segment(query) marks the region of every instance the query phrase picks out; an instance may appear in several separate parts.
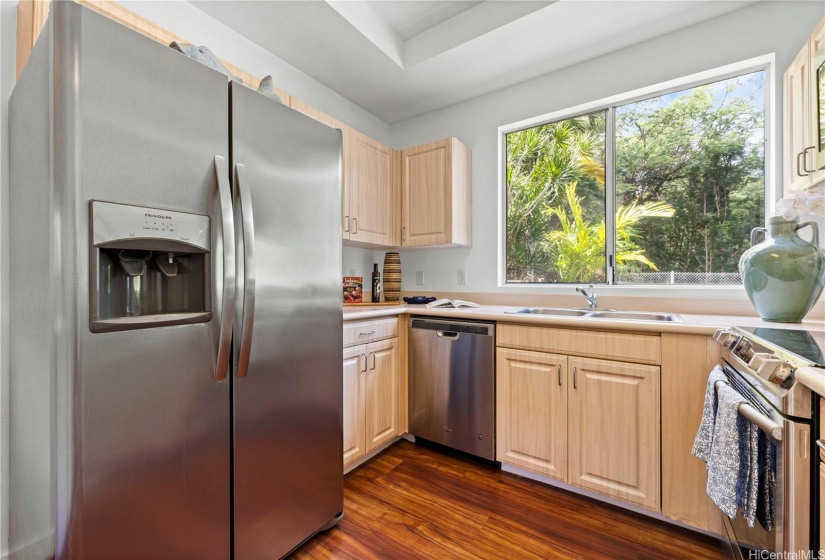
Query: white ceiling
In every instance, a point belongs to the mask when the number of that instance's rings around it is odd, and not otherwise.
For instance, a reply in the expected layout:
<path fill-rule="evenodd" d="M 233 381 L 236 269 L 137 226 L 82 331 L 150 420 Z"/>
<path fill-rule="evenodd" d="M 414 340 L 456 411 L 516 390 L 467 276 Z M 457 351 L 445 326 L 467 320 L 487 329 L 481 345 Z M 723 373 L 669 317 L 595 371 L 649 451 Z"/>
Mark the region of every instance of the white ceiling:
<path fill-rule="evenodd" d="M 298 1 L 194 0 L 192 4 L 386 122 L 392 124 L 563 68 L 749 5 L 755 0 L 657 0 L 576 0 L 394 1 L 332 0 Z"/>
<path fill-rule="evenodd" d="M 364 3 L 378 15 L 401 39 L 405 41 L 481 3 L 480 0 L 476 1 L 464 0 L 458 1 L 386 0 L 382 1 L 365 1 Z"/>

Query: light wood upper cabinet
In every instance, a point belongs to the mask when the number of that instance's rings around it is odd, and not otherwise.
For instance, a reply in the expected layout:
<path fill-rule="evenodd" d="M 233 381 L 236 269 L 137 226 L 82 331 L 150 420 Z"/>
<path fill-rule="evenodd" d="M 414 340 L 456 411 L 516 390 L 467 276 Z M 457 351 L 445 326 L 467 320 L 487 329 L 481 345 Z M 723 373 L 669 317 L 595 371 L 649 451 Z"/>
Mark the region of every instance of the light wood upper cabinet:
<path fill-rule="evenodd" d="M 567 365 L 571 371 L 572 385 L 569 391 L 569 481 L 573 484 L 649 508 L 659 510 L 660 451 L 659 400 L 659 368 L 654 366 L 627 364 L 595 359 L 570 357 Z"/>
<path fill-rule="evenodd" d="M 784 188 L 786 193 L 790 190 L 802 189 L 825 180 L 825 169 L 816 169 L 815 160 L 818 149 L 818 125 L 816 69 L 814 65 L 815 54 L 825 48 L 825 18 L 823 18 L 784 74 L 783 83 L 783 148 Z"/>
<path fill-rule="evenodd" d="M 786 191 L 803 188 L 811 184 L 811 175 L 804 171 L 804 152 L 811 144 L 811 129 L 813 124 L 810 112 L 811 108 L 810 91 L 810 57 L 807 46 L 797 55 L 786 72 L 784 78 L 784 113 L 783 117 L 784 131 L 783 161 L 784 165 L 784 184 Z"/>
<path fill-rule="evenodd" d="M 381 246 L 397 246 L 400 242 L 400 228 L 399 224 L 400 202 L 398 183 L 394 179 L 393 150 L 353 129 L 350 134 L 347 162 L 347 195 L 344 206 L 345 216 L 349 215 L 349 241 Z"/>
<path fill-rule="evenodd" d="M 362 345 L 343 349 L 343 461 L 345 465 L 365 455 L 366 451 L 366 428 L 363 416 L 365 399 L 366 345 Z"/>
<path fill-rule="evenodd" d="M 289 107 L 318 121 L 332 128 L 336 128 L 342 130 L 342 132 L 349 133 L 349 128 L 344 123 L 308 104 L 292 96 L 290 99 Z"/>
<path fill-rule="evenodd" d="M 532 470 L 539 473 L 562 480 L 567 479 L 567 357 L 553 354 L 498 348 L 496 366 L 496 405 L 497 409 L 496 446 L 497 460 Z"/>
<path fill-rule="evenodd" d="M 17 46 L 16 61 L 17 77 L 19 77 L 35 43 L 49 15 L 51 0 L 19 0 L 17 11 Z M 176 35 L 148 20 L 134 13 L 112 0 L 73 0 L 76 2 L 155 41 L 168 46 L 173 41 L 189 43 L 187 39 Z M 261 79 L 225 60 L 220 60 L 225 67 L 248 87 L 257 90 Z M 280 89 L 274 88 L 284 105 L 290 105 L 290 95 Z"/>
<path fill-rule="evenodd" d="M 400 242 L 400 228 L 399 223 L 400 201 L 398 183 L 395 177 L 395 166 L 393 150 L 298 99 L 293 97 L 289 106 L 331 127 L 343 130 L 343 153 L 342 168 L 343 182 L 342 205 L 342 238 L 353 245 L 373 247 L 387 247 L 398 246 Z"/>
<path fill-rule="evenodd" d="M 382 342 L 372 343 L 367 346 L 368 367 L 366 374 L 366 397 L 365 416 L 367 447 L 368 452 L 398 435 L 398 339 L 394 338 Z"/>
<path fill-rule="evenodd" d="M 401 247 L 430 246 L 471 246 L 471 151 L 454 137 L 435 142 L 402 150 L 400 166 L 402 201 L 402 226 Z"/>

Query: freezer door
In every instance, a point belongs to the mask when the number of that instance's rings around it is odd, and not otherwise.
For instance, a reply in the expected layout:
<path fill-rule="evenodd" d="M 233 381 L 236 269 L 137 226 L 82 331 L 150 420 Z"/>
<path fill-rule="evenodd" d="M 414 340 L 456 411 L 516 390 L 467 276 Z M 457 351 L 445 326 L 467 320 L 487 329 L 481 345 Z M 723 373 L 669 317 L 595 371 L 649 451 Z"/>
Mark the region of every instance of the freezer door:
<path fill-rule="evenodd" d="M 222 157 L 228 163 L 228 87 L 224 76 L 73 2 L 52 2 L 52 19 L 46 36 L 41 36 L 30 63 L 46 65 L 48 95 L 35 89 L 45 85 L 23 79 L 16 97 L 17 129 L 23 130 L 29 122 L 39 123 L 19 138 L 32 153 L 54 146 L 54 154 L 42 158 L 51 168 L 53 181 L 29 180 L 24 170 L 16 175 L 14 237 L 10 270 L 32 275 L 14 279 L 23 301 L 48 301 L 48 311 L 39 317 L 17 307 L 11 320 L 32 336 L 17 340 L 13 367 L 16 378 L 49 375 L 52 391 L 26 394 L 15 405 L 20 414 L 51 414 L 53 470 L 40 462 L 13 469 L 22 477 L 50 477 L 40 483 L 56 493 L 51 524 L 56 533 L 54 555 L 59 559 L 165 558 L 224 559 L 230 556 L 230 384 L 217 369 L 222 265 L 221 218 L 218 182 Z M 91 265 L 91 200 L 199 215 L 210 223 L 211 271 L 215 278 L 211 319 L 201 323 L 99 333 L 90 331 L 90 279 L 98 272 Z M 42 198 L 49 202 L 38 213 L 48 212 L 44 221 L 31 220 L 23 212 Z M 49 372 L 25 359 L 38 353 L 50 358 Z M 16 418 L 14 440 L 26 441 L 26 419 Z M 45 266 L 33 271 L 27 264 L 34 251 Z M 37 293 L 27 292 L 35 277 Z M 155 276 L 162 273 L 149 262 Z"/>
<path fill-rule="evenodd" d="M 234 552 L 237 559 L 281 558 L 337 516 L 343 509 L 342 440 L 342 243 L 340 226 L 342 134 L 242 86 L 231 85 L 232 159 L 239 261 L 235 336 L 236 364 L 233 380 L 234 449 Z"/>

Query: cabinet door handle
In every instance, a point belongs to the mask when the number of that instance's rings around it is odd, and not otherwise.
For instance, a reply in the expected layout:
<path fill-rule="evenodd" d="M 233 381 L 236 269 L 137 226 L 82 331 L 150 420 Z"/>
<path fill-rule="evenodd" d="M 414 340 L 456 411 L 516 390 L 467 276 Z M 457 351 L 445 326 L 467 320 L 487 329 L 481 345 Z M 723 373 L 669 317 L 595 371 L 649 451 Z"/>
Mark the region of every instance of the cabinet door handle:
<path fill-rule="evenodd" d="M 363 357 L 364 358 L 363 363 L 363 368 L 364 369 L 360 370 L 363 374 L 364 373 L 367 371 L 367 364 L 368 358 L 366 354 L 362 352 L 361 357 Z"/>
<path fill-rule="evenodd" d="M 577 389 L 577 369 L 574 365 L 573 370 L 573 381 L 574 389 Z"/>
<path fill-rule="evenodd" d="M 358 233 L 357 222 L 357 218 L 354 218 L 352 219 L 353 223 L 353 232 L 352 232 L 354 235 Z"/>
<path fill-rule="evenodd" d="M 557 365 L 558 377 L 558 382 L 559 386 L 562 386 L 562 378 L 561 365 L 559 364 Z"/>
<path fill-rule="evenodd" d="M 375 369 L 376 365 L 376 357 L 374 352 L 371 352 L 370 354 L 372 358 L 373 362 L 372 366 L 369 371 L 373 371 Z"/>
<path fill-rule="evenodd" d="M 806 177 L 807 175 L 808 174 L 802 172 L 801 163 L 801 159 L 804 154 L 804 151 L 797 154 L 796 163 L 796 171 L 798 176 L 802 177 Z"/>
<path fill-rule="evenodd" d="M 402 229 L 402 240 L 403 242 L 406 238 L 406 226 L 403 226 Z"/>
<path fill-rule="evenodd" d="M 802 167 L 804 172 L 805 171 L 807 175 L 816 171 L 815 169 L 808 169 L 807 164 L 808 159 L 807 154 L 810 150 L 816 149 L 816 146 L 809 146 L 804 149 L 802 153 Z"/>
<path fill-rule="evenodd" d="M 347 214 L 347 216 L 345 216 L 345 232 L 350 232 L 350 228 L 349 224 L 350 218 Z"/>
<path fill-rule="evenodd" d="M 376 334 L 376 330 L 372 330 L 368 332 L 361 332 L 360 331 L 359 336 L 370 336 Z"/>

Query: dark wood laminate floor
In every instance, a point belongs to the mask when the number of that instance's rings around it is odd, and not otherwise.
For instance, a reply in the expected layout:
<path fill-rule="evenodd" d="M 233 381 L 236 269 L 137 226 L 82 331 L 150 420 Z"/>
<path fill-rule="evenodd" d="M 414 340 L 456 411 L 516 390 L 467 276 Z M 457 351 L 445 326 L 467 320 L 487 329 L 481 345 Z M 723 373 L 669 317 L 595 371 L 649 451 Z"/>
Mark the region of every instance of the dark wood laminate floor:
<path fill-rule="evenodd" d="M 489 464 L 464 455 L 403 440 L 345 477 L 344 518 L 336 527 L 313 538 L 292 555 L 291 559 L 496 559 L 538 558 L 547 559 L 640 560 L 669 559 L 720 560 L 719 543 L 705 536 L 501 471 Z"/>

